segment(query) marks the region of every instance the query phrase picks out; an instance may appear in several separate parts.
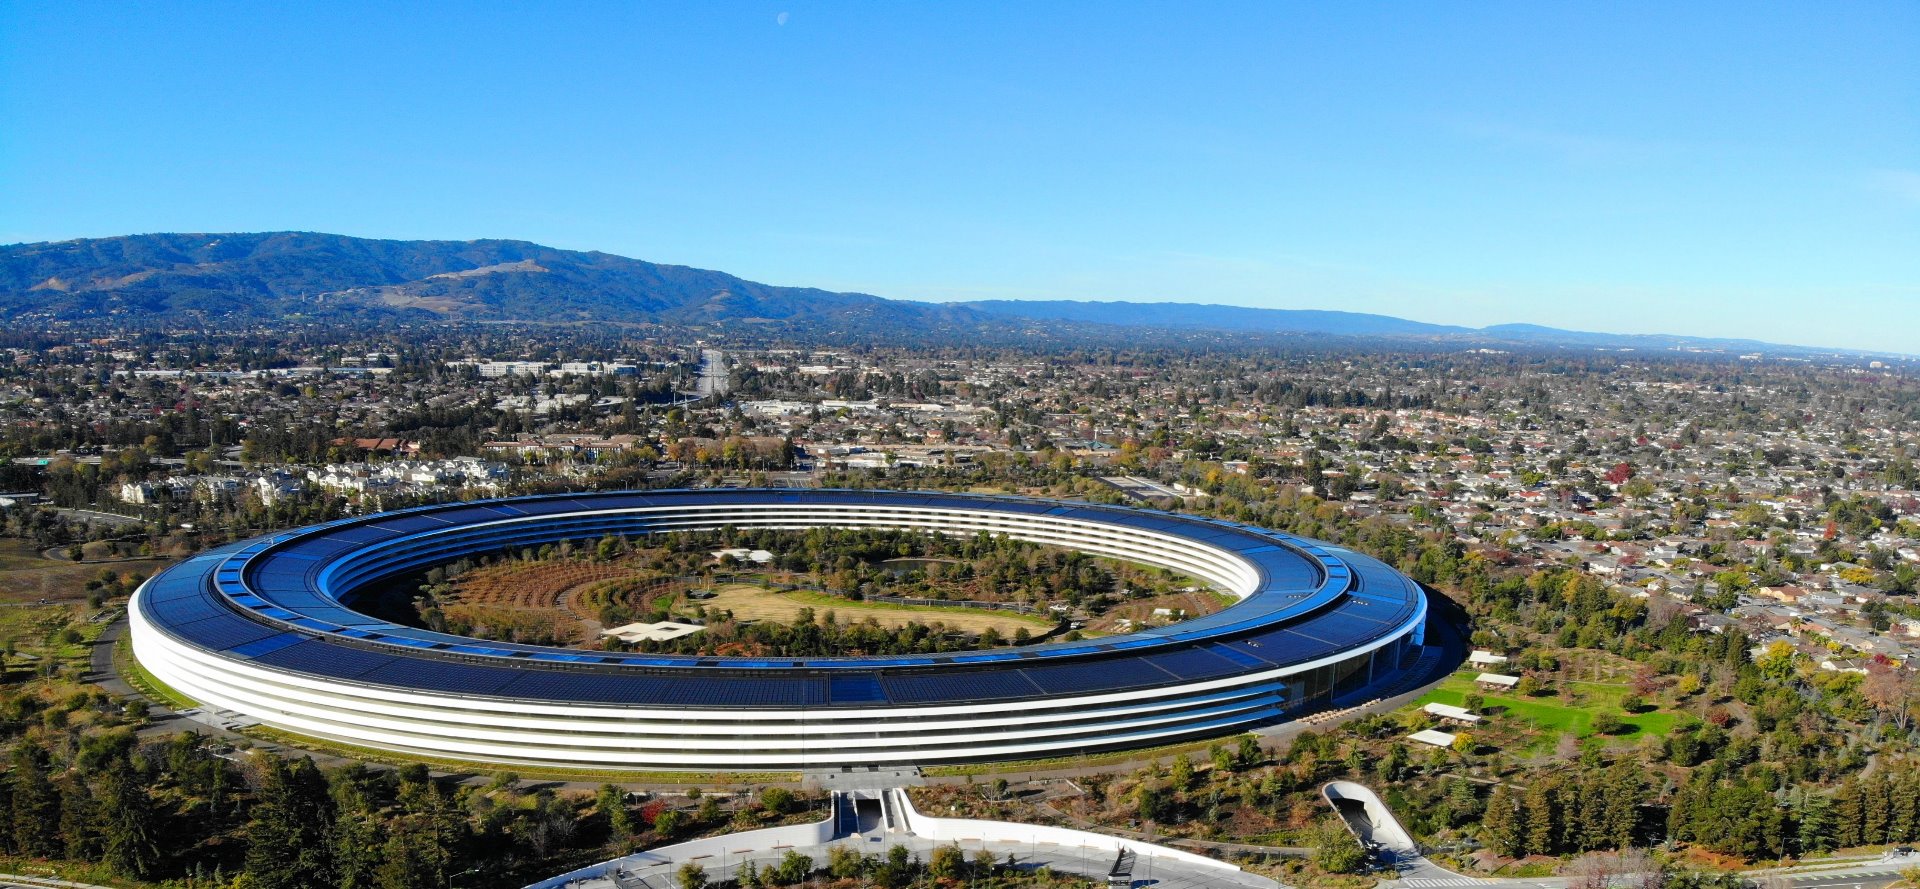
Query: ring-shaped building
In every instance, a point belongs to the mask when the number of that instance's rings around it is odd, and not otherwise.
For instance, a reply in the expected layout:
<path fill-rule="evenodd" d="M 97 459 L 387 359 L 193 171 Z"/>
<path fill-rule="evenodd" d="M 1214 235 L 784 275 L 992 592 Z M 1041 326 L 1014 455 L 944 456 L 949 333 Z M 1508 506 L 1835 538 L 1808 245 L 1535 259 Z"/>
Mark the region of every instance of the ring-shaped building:
<path fill-rule="evenodd" d="M 204 705 L 303 735 L 410 754 L 512 764 L 654 770 L 818 769 L 1040 758 L 1165 744 L 1259 727 L 1391 678 L 1418 657 L 1428 606 L 1419 586 L 1382 562 L 1339 547 L 1257 527 L 1158 511 L 1058 501 L 922 492 L 815 490 L 698 490 L 568 494 L 436 505 L 326 523 L 232 544 L 194 556 L 148 579 L 129 606 L 134 655 L 159 680 Z M 355 609 L 355 601 L 404 576 L 465 557 L 562 541 L 725 528 L 897 528 L 952 535 L 994 534 L 1175 570 L 1232 593 L 1239 602 L 1214 614 L 1126 635 L 976 652 L 906 656 L 751 659 L 605 652 L 483 641 L 394 624 Z"/>

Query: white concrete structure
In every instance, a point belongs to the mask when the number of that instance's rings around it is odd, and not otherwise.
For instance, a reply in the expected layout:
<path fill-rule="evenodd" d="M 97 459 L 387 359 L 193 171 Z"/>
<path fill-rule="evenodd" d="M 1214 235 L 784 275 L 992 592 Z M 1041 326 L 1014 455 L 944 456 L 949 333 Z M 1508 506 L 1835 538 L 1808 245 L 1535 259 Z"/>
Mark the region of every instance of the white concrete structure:
<path fill-rule="evenodd" d="M 647 769 L 807 768 L 1019 759 L 1160 744 L 1259 726 L 1392 675 L 1417 652 L 1427 607 L 1417 588 L 1386 566 L 1346 551 L 1242 526 L 1087 505 L 868 492 L 767 492 L 762 503 L 732 491 L 570 495 L 434 507 L 336 523 L 235 545 L 195 557 L 147 581 L 129 608 L 134 653 L 159 680 L 212 709 L 230 710 L 287 731 L 397 752 L 501 763 Z M 767 660 L 612 654 L 489 643 L 380 623 L 349 611 L 355 591 L 468 554 L 558 541 L 702 528 L 901 527 L 964 536 L 985 531 L 1172 568 L 1248 600 L 1215 615 L 1134 636 L 938 658 Z M 1325 636 L 1343 627 L 1356 634 L 1343 645 L 1294 632 L 1306 627 Z M 1336 613 L 1344 622 L 1319 629 L 1321 617 Z M 386 531 L 382 522 L 429 530 Z M 326 619 L 354 621 L 329 631 Z"/>
<path fill-rule="evenodd" d="M 705 629 L 702 625 L 670 621 L 663 621 L 654 623 L 636 622 L 609 629 L 603 630 L 601 635 L 620 639 L 625 642 L 634 643 L 645 641 L 663 642 L 700 632 Z"/>
<path fill-rule="evenodd" d="M 1429 729 L 1416 732 L 1409 736 L 1409 740 L 1439 748 L 1451 748 L 1458 738 L 1455 734 Z"/>
<path fill-rule="evenodd" d="M 1466 708 L 1434 702 L 1429 703 L 1423 708 L 1424 712 L 1441 719 L 1467 725 L 1478 724 L 1483 718 Z"/>
<path fill-rule="evenodd" d="M 1482 672 L 1475 679 L 1476 684 L 1489 689 L 1512 690 L 1519 684 L 1520 678 L 1516 676 Z"/>

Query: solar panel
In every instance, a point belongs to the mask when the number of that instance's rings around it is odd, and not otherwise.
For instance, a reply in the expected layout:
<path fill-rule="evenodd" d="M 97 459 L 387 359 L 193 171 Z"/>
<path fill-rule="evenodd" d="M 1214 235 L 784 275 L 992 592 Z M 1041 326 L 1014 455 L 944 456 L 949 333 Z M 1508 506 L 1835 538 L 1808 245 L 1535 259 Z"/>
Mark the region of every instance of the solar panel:
<path fill-rule="evenodd" d="M 235 615 L 220 614 L 192 621 L 176 623 L 170 627 L 174 632 L 204 648 L 217 651 L 230 648 L 280 633 L 281 629 L 260 624 Z"/>
<path fill-rule="evenodd" d="M 663 703 L 678 706 L 817 706 L 827 703 L 826 682 L 814 679 L 738 679 L 711 677 L 676 681 L 666 685 Z"/>
<path fill-rule="evenodd" d="M 1021 671 L 1036 685 L 1049 694 L 1097 692 L 1160 684 L 1170 681 L 1175 677 L 1141 660 L 1116 659 L 1091 663 L 1057 665 L 1025 668 Z"/>
<path fill-rule="evenodd" d="M 1026 679 L 1021 671 L 987 672 L 970 671 L 881 677 L 881 683 L 889 699 L 897 703 L 965 702 L 1041 696 L 1041 690 Z"/>
<path fill-rule="evenodd" d="M 832 676 L 829 681 L 831 701 L 836 704 L 874 703 L 886 702 L 886 695 L 877 678 L 872 675 Z"/>
<path fill-rule="evenodd" d="M 231 614 L 229 610 L 204 595 L 186 597 L 177 597 L 167 602 L 163 610 L 164 620 L 175 625 L 183 625 L 217 615 Z"/>
<path fill-rule="evenodd" d="M 229 649 L 230 653 L 248 657 L 253 657 L 303 642 L 307 637 L 295 632 L 286 632 L 267 637 L 239 645 Z"/>
<path fill-rule="evenodd" d="M 1236 673 L 1242 669 L 1241 664 L 1219 656 L 1204 649 L 1196 648 L 1146 656 L 1141 659 L 1182 679 L 1198 680 Z"/>
<path fill-rule="evenodd" d="M 422 531 L 444 529 L 450 527 L 449 521 L 443 517 L 434 515 L 407 515 L 382 520 L 378 523 L 379 527 L 398 533 L 405 534 Z"/>
<path fill-rule="evenodd" d="M 535 670 L 528 670 L 498 692 L 510 696 L 574 702 L 596 702 L 634 705 L 663 703 L 666 681 L 639 676 L 594 676 Z"/>
<path fill-rule="evenodd" d="M 1252 668 L 1259 668 L 1270 666 L 1269 662 L 1264 661 L 1245 652 L 1227 645 L 1222 644 L 1209 646 L 1208 650 L 1243 667 Z"/>
<path fill-rule="evenodd" d="M 390 685 L 456 693 L 491 695 L 509 682 L 521 675 L 520 671 L 506 668 L 495 668 L 445 662 L 414 657 L 399 657 L 360 676 L 360 680 Z"/>
<path fill-rule="evenodd" d="M 308 673 L 340 679 L 354 679 L 374 668 L 395 660 L 394 656 L 374 653 L 329 644 L 322 640 L 311 640 L 277 649 L 255 656 L 255 663 L 297 672 Z"/>

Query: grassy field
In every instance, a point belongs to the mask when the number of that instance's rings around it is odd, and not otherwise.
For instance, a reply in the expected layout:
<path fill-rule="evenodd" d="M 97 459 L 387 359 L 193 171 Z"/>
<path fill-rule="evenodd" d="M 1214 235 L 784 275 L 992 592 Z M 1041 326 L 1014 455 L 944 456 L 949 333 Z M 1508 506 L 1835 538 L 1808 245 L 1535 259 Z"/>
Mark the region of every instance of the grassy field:
<path fill-rule="evenodd" d="M 714 598 L 694 602 L 683 598 L 676 605 L 681 611 L 688 611 L 697 604 L 709 610 L 730 610 L 738 620 L 768 620 L 785 623 L 793 620 L 802 609 L 811 609 L 818 614 L 833 609 L 843 621 L 871 617 L 884 626 L 898 628 L 912 622 L 929 623 L 937 621 L 965 632 L 977 634 L 991 628 L 1008 638 L 1021 628 L 1034 633 L 1054 626 L 1048 619 L 1023 614 L 962 608 L 920 607 L 858 601 L 807 591 L 780 592 L 756 585 L 735 583 L 718 586 Z"/>
<path fill-rule="evenodd" d="M 124 636 L 116 643 L 113 653 L 113 661 L 116 672 L 131 686 L 145 696 L 175 711 L 198 707 L 198 703 L 153 676 L 133 655 L 130 636 Z"/>
<path fill-rule="evenodd" d="M 14 538 L 0 539 L 0 605 L 35 604 L 44 599 L 49 602 L 73 602 L 86 600 L 86 582 L 98 576 L 103 569 L 121 574 L 134 573 L 150 576 L 170 563 L 163 559 L 93 563 L 80 563 L 45 559 L 31 541 Z"/>
<path fill-rule="evenodd" d="M 1419 699 L 1415 704 L 1439 703 L 1460 706 L 1468 694 L 1481 694 L 1485 703 L 1484 713 L 1498 718 L 1501 714 L 1521 718 L 1543 729 L 1587 738 L 1594 734 L 1591 723 L 1595 713 L 1610 712 L 1619 715 L 1625 728 L 1612 737 L 1616 739 L 1633 739 L 1643 735 L 1664 736 L 1670 732 L 1676 719 L 1675 714 L 1658 711 L 1627 715 L 1621 708 L 1620 702 L 1628 693 L 1624 686 L 1590 682 L 1565 682 L 1563 695 L 1538 698 L 1480 692 L 1470 677 L 1456 675 L 1446 680 L 1436 689 Z"/>

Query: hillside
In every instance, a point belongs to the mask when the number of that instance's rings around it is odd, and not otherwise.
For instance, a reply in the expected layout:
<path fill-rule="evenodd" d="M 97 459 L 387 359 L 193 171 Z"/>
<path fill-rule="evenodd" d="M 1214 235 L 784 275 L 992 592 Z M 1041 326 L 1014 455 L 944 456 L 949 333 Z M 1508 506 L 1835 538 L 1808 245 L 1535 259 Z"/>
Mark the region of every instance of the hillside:
<path fill-rule="evenodd" d="M 1472 328 L 1426 323 L 1377 314 L 1158 302 L 993 301 L 935 304 L 748 281 L 723 272 L 659 264 L 604 253 L 561 250 L 518 240 L 396 241 L 300 232 L 232 234 L 157 234 L 0 246 L 0 320 L 26 324 L 97 321 L 136 325 L 221 327 L 263 322 L 375 323 L 395 319 L 725 326 L 774 334 L 805 334 L 825 341 L 859 339 L 968 341 L 1060 345 L 1136 343 L 1145 331 L 1159 338 L 1194 343 L 1219 341 L 1221 337 L 1300 343 L 1395 341 L 1445 348 L 1491 347 L 1835 354 L 1842 351 L 1690 336 L 1589 333 L 1522 324 Z"/>
<path fill-rule="evenodd" d="M 1035 320 L 1050 320 L 1146 327 L 1324 334 L 1336 336 L 1367 337 L 1438 336 L 1475 333 L 1470 328 L 1424 323 L 1384 315 L 1322 310 L 1290 310 L 1169 302 L 1144 303 L 1108 301 L 998 301 L 971 302 L 960 304 L 989 314 Z"/>
<path fill-rule="evenodd" d="M 222 322 L 299 318 L 349 320 L 405 315 L 483 320 L 606 321 L 699 324 L 715 322 L 938 326 L 973 323 L 981 317 L 969 310 L 894 301 L 868 295 L 759 284 L 719 272 L 647 262 L 603 253 L 560 250 L 520 241 L 389 241 L 310 233 L 285 232 L 250 234 L 157 234 L 0 247 L 0 315 L 17 320 L 102 318 L 173 323 L 195 320 Z"/>

